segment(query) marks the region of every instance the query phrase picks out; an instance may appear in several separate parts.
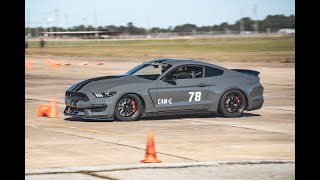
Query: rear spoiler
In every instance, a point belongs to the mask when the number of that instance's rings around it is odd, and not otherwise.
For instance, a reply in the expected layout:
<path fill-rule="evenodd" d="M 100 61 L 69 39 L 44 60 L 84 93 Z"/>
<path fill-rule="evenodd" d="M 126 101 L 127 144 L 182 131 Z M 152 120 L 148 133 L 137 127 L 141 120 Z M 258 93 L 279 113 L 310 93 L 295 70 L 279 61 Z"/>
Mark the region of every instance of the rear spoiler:
<path fill-rule="evenodd" d="M 239 72 L 245 74 L 254 76 L 258 76 L 260 73 L 260 72 L 252 70 L 240 69 L 231 69 L 231 70 Z"/>

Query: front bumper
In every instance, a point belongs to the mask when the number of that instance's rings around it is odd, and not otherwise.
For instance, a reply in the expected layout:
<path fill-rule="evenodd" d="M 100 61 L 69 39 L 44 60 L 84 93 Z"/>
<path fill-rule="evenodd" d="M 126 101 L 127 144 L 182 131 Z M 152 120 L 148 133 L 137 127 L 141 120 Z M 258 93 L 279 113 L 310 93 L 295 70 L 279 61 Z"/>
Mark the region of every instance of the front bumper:
<path fill-rule="evenodd" d="M 85 95 L 89 98 L 84 99 L 80 99 L 76 97 L 72 97 L 66 96 L 65 99 L 66 109 L 65 107 L 64 114 L 65 116 L 80 117 L 86 119 L 113 119 L 114 109 L 114 98 L 96 98 L 87 94 Z M 82 93 L 83 95 L 86 93 Z"/>
<path fill-rule="evenodd" d="M 105 109 L 104 111 L 102 107 L 101 109 L 95 108 L 76 108 L 68 106 L 66 106 L 66 107 L 63 113 L 64 113 L 65 116 L 69 116 L 82 118 L 87 119 L 96 119 L 109 120 L 113 119 L 113 114 L 109 114 Z"/>

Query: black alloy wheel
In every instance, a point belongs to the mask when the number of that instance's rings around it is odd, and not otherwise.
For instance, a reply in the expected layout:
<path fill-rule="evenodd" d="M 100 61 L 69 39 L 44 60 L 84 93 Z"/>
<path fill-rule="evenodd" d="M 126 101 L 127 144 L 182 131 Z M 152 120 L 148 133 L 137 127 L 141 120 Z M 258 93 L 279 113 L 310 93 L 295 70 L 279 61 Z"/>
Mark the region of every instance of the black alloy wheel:
<path fill-rule="evenodd" d="M 241 91 L 234 89 L 235 90 L 230 90 L 225 93 L 222 97 L 219 104 L 219 111 L 223 116 L 228 117 L 236 117 L 241 116 L 246 106 L 246 102 L 247 103 L 244 95 Z"/>
<path fill-rule="evenodd" d="M 115 109 L 115 117 L 117 120 L 126 121 L 132 121 L 137 120 L 140 116 L 142 112 L 142 104 L 141 100 L 137 95 L 133 94 L 127 94 L 120 98 L 117 103 Z"/>

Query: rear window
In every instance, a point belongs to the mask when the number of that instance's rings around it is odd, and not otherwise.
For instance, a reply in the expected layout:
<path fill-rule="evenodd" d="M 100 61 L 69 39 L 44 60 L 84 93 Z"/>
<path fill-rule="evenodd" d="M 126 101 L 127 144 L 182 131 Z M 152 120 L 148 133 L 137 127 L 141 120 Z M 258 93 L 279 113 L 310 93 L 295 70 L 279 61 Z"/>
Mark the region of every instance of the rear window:
<path fill-rule="evenodd" d="M 210 77 L 219 76 L 223 74 L 224 72 L 223 70 L 211 67 L 205 66 L 205 77 Z"/>

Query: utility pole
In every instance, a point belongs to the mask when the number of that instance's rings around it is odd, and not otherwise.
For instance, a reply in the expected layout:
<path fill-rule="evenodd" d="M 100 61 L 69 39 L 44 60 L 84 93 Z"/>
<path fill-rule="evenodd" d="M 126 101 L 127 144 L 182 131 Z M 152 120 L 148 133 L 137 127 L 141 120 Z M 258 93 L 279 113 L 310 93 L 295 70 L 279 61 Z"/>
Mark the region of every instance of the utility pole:
<path fill-rule="evenodd" d="M 48 32 L 53 32 L 53 25 L 54 17 L 53 19 L 54 15 L 54 11 L 50 11 L 49 16 L 47 19 L 48 28 Z M 48 33 L 48 37 L 50 37 L 50 33 L 49 35 Z M 51 34 L 52 37 L 54 35 L 52 34 Z"/>
<path fill-rule="evenodd" d="M 42 22 L 43 26 L 42 24 L 43 30 L 43 36 L 45 32 L 49 32 L 49 30 L 48 30 L 46 21 L 45 16 L 42 20 Z M 39 36 L 41 36 L 41 33 L 39 29 Z"/>
<path fill-rule="evenodd" d="M 39 27 L 36 27 L 35 30 L 35 37 L 39 37 L 40 35 L 39 30 L 40 32 Z"/>
<path fill-rule="evenodd" d="M 54 14 L 55 26 L 57 29 L 59 26 L 59 9 L 56 8 L 54 11 Z"/>
<path fill-rule="evenodd" d="M 257 17 L 258 11 L 258 6 L 256 3 L 253 8 L 253 14 L 255 22 L 254 25 L 254 30 L 256 34 L 260 33 L 258 31 L 258 21 Z"/>
<path fill-rule="evenodd" d="M 97 27 L 98 29 L 97 24 L 97 19 L 96 12 L 96 8 L 94 8 L 94 24 L 95 28 L 94 26 L 95 31 L 97 31 Z M 99 33 L 96 32 L 95 35 L 96 42 L 97 44 L 97 38 L 98 40 Z"/>
<path fill-rule="evenodd" d="M 39 36 L 41 36 L 41 33 L 49 32 L 50 30 L 48 24 L 49 26 L 48 19 L 47 17 L 50 16 L 51 12 L 49 11 L 45 11 L 41 13 L 42 15 L 42 19 L 39 23 L 39 26 L 40 24 L 43 28 L 42 30 L 43 32 L 40 31 L 40 29 L 38 29 Z"/>
<path fill-rule="evenodd" d="M 146 18 L 147 27 L 146 28 L 146 37 L 148 40 L 149 36 L 149 30 L 150 18 L 148 15 Z"/>
<path fill-rule="evenodd" d="M 94 22 L 95 30 L 97 27 L 97 19 L 96 12 L 96 8 L 94 8 Z"/>
<path fill-rule="evenodd" d="M 53 32 L 53 20 L 55 19 L 51 18 L 48 18 L 48 24 L 50 27 L 50 32 Z M 51 34 L 52 37 L 54 35 L 52 34 Z M 50 34 L 49 36 L 50 38 Z"/>
<path fill-rule="evenodd" d="M 58 30 L 59 26 L 59 9 L 55 8 L 54 11 L 54 19 L 55 29 L 56 27 L 55 31 L 60 31 Z M 53 34 L 53 37 L 59 38 L 60 35 L 58 34 L 57 33 L 55 37 Z M 59 43 L 57 42 L 59 41 L 55 41 L 55 44 Z"/>
<path fill-rule="evenodd" d="M 64 15 L 66 27 L 67 26 L 69 25 L 68 17 L 68 14 L 66 13 Z"/>
<path fill-rule="evenodd" d="M 27 8 L 27 28 L 28 26 L 27 36 L 29 37 L 33 36 L 30 34 L 32 34 L 31 29 L 31 25 L 30 12 L 30 8 Z"/>
<path fill-rule="evenodd" d="M 85 28 L 86 24 L 86 17 L 82 17 L 81 20 L 82 18 L 82 24 Z M 79 31 L 83 31 L 85 30 L 81 30 Z"/>
<path fill-rule="evenodd" d="M 243 11 L 244 10 L 240 9 L 240 34 L 242 34 L 244 30 L 244 26 L 243 17 Z"/>

